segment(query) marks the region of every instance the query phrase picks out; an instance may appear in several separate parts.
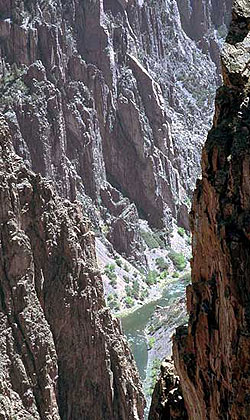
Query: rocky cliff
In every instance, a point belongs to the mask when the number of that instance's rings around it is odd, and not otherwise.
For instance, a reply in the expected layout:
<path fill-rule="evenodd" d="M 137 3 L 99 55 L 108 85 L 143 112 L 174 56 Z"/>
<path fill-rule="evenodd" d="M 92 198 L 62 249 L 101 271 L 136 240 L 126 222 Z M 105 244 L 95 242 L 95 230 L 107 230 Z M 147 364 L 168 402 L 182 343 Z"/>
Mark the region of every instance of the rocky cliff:
<path fill-rule="evenodd" d="M 1 194 L 0 219 L 1 229 L 0 252 L 0 399 L 0 417 L 5 420 L 18 419 L 68 419 L 73 420 L 86 419 L 92 420 L 109 419 L 143 419 L 144 401 L 137 371 L 127 344 L 121 333 L 118 321 L 112 319 L 109 311 L 105 306 L 102 281 L 96 265 L 93 234 L 79 204 L 62 200 L 53 190 L 51 184 L 26 168 L 22 160 L 14 153 L 7 127 L 4 121 L 0 118 L 0 164 Z"/>
<path fill-rule="evenodd" d="M 187 290 L 187 305 L 190 316 L 188 327 L 182 327 L 177 330 L 174 342 L 174 355 L 175 365 L 180 378 L 182 390 L 189 419 L 209 420 L 224 419 L 242 419 L 246 420 L 250 418 L 250 330 L 249 313 L 250 297 L 249 274 L 249 251 L 250 247 L 249 224 L 250 198 L 249 186 L 250 170 L 250 123 L 249 86 L 250 74 L 249 65 L 250 57 L 249 50 L 250 6 L 248 2 L 241 0 L 235 0 L 233 10 L 233 19 L 222 58 L 224 86 L 218 90 L 213 128 L 210 132 L 203 151 L 202 164 L 202 180 L 198 181 L 191 214 L 191 225 L 193 237 L 192 285 Z"/>
<path fill-rule="evenodd" d="M 210 121 L 214 94 L 217 81 L 212 53 L 203 44 L 210 33 L 209 46 L 213 41 L 217 46 L 222 38 L 225 20 L 223 12 L 231 6 L 229 0 L 215 10 L 215 1 L 202 1 L 202 7 L 197 6 L 198 2 L 183 2 L 159 0 L 153 5 L 152 1 L 92 0 L 81 1 L 45 0 L 36 1 L 0 0 L 0 35 L 1 57 L 0 108 L 9 123 L 16 151 L 33 170 L 51 179 L 61 195 L 72 200 L 77 195 L 81 197 L 94 223 L 98 226 L 101 216 L 110 231 L 109 239 L 119 251 L 129 256 L 138 256 L 141 249 L 141 243 L 137 236 L 131 235 L 131 227 L 138 232 L 138 215 L 148 220 L 151 226 L 163 229 L 170 226 L 173 218 L 181 225 L 188 229 L 188 201 L 200 168 L 200 152 Z M 189 20 L 184 20 L 186 8 Z M 204 29 L 201 33 L 199 26 L 203 24 Z M 131 207 L 130 202 L 135 203 L 136 207 Z"/>

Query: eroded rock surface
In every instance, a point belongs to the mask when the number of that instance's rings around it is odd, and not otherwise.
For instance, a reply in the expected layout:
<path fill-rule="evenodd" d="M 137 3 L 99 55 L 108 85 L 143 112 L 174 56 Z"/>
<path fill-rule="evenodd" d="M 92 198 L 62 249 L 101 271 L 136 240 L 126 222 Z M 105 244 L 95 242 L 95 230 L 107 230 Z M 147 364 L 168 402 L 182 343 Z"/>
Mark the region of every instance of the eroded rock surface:
<path fill-rule="evenodd" d="M 151 420 L 162 420 L 166 419 L 173 420 L 188 420 L 187 413 L 185 407 L 181 388 L 179 378 L 176 374 L 174 366 L 171 360 L 166 359 L 166 360 L 162 362 L 161 367 L 160 377 L 157 382 L 152 397 L 152 401 L 150 409 L 149 418 Z"/>
<path fill-rule="evenodd" d="M 126 341 L 121 333 L 119 322 L 112 319 L 104 301 L 102 280 L 96 265 L 93 234 L 79 204 L 63 200 L 56 195 L 50 183 L 27 169 L 21 158 L 14 153 L 7 127 L 4 121 L 0 118 L 0 218 L 1 230 L 0 253 L 0 413 L 1 419 L 51 419 L 91 420 L 110 419 L 138 420 L 143 418 L 144 400 L 137 371 Z"/>
<path fill-rule="evenodd" d="M 150 0 L 145 1 L 91 0 L 74 0 L 12 1 L 0 0 L 0 33 L 1 53 L 0 76 L 0 108 L 9 123 L 16 151 L 31 168 L 52 180 L 57 190 L 62 196 L 72 200 L 78 195 L 90 197 L 103 216 L 107 209 L 101 199 L 101 190 L 115 188 L 125 197 L 129 199 L 128 206 L 135 202 L 139 215 L 149 221 L 151 226 L 162 229 L 169 226 L 173 217 L 187 229 L 188 197 L 192 192 L 200 166 L 200 151 L 211 120 L 213 97 L 217 81 L 214 64 L 209 49 L 202 53 L 200 41 L 190 35 L 183 18 L 183 5 L 176 1 L 160 0 L 153 4 Z M 223 13 L 225 5 L 215 8 L 214 2 L 203 0 L 201 8 L 207 12 L 198 13 L 194 4 L 189 26 L 193 28 L 193 21 L 202 18 L 206 21 L 206 28 L 217 34 L 213 39 L 216 46 L 222 38 L 217 29 L 224 24 Z M 123 243 L 119 248 L 129 254 L 133 248 L 137 254 L 141 252 L 140 240 L 136 243 L 129 233 L 133 225 L 126 219 L 117 221 L 111 212 L 112 231 L 109 237 L 117 248 L 116 231 L 123 232 Z"/>
<path fill-rule="evenodd" d="M 250 170 L 250 120 L 249 87 L 250 73 L 249 69 L 250 9 L 249 2 L 238 0 L 234 3 L 233 20 L 222 57 L 224 85 L 217 93 L 215 118 L 204 149 L 202 158 L 203 172 L 202 180 L 198 181 L 191 215 L 193 238 L 192 284 L 187 290 L 188 309 L 190 316 L 188 328 L 183 327 L 177 330 L 174 342 L 174 355 L 175 363 L 181 382 L 188 418 L 203 420 L 230 419 L 234 420 L 250 418 L 250 327 L 249 308 L 250 302 L 249 261 L 250 239 L 249 232 L 250 192 L 249 188 Z"/>

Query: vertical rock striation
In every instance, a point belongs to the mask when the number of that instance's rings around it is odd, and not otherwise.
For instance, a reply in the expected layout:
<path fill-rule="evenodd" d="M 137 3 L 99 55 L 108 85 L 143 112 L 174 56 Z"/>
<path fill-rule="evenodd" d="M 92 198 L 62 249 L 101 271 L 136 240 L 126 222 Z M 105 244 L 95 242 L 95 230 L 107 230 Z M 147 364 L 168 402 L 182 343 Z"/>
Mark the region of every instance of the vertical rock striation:
<path fill-rule="evenodd" d="M 0 220 L 1 228 L 0 251 L 0 417 L 5 420 L 18 419 L 48 419 L 138 420 L 143 418 L 144 402 L 139 378 L 129 348 L 120 330 L 119 322 L 112 319 L 104 301 L 102 280 L 96 265 L 93 234 L 79 204 L 64 201 L 55 194 L 50 183 L 26 168 L 21 158 L 14 153 L 5 122 L 0 118 Z"/>
<path fill-rule="evenodd" d="M 191 214 L 191 225 L 193 237 L 192 285 L 187 290 L 188 311 L 190 315 L 188 328 L 178 328 L 174 341 L 174 360 L 180 380 L 189 419 L 206 420 L 227 419 L 234 420 L 250 418 L 250 400 L 249 396 L 250 384 L 250 247 L 250 190 L 249 186 L 250 174 L 250 83 L 249 54 L 250 26 L 250 6 L 248 1 L 236 0 L 233 7 L 233 19 L 222 57 L 224 84 L 217 92 L 216 107 L 213 127 L 209 134 L 203 151 L 202 164 L 202 180 L 198 181 Z"/>
<path fill-rule="evenodd" d="M 107 210 L 110 214 L 113 233 L 110 237 L 115 239 L 121 223 L 125 226 L 123 251 L 128 254 L 134 246 L 131 242 L 127 220 L 120 222 L 102 200 L 101 191 L 115 189 L 111 195 L 116 195 L 117 190 L 135 204 L 137 208 L 135 215 L 138 221 L 138 214 L 150 222 L 151 226 L 161 228 L 167 227 L 174 218 L 187 229 L 187 196 L 191 194 L 199 170 L 200 152 L 210 120 L 213 96 L 216 84 L 215 67 L 209 55 L 202 52 L 196 40 L 189 38 L 176 0 L 159 0 L 155 5 L 150 1 L 94 0 L 46 0 L 40 1 L 0 0 L 0 108 L 9 123 L 16 151 L 33 170 L 51 179 L 61 195 L 73 201 L 76 195 L 89 196 L 104 218 Z M 209 0 L 202 0 L 208 16 L 214 10 Z M 211 84 L 208 93 L 207 79 Z"/>

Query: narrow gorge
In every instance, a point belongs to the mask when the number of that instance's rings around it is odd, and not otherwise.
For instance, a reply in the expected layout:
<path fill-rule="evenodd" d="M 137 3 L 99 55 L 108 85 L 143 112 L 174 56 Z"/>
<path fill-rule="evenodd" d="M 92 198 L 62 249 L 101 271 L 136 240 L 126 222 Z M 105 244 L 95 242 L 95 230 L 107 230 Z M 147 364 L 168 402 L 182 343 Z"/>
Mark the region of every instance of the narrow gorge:
<path fill-rule="evenodd" d="M 231 26 L 232 0 L 4 0 L 0 0 L 0 173 L 1 177 L 0 306 L 0 419 L 131 420 L 179 420 L 249 419 L 248 244 L 249 171 L 248 164 L 249 50 L 250 6 L 245 0 L 234 0 Z"/>

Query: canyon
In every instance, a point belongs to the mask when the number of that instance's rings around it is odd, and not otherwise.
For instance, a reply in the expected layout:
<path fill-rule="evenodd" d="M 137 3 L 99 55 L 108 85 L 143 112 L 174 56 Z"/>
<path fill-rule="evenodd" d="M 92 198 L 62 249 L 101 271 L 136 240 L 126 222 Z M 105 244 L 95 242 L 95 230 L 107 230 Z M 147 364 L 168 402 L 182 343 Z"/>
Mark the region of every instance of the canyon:
<path fill-rule="evenodd" d="M 144 400 L 142 378 L 151 389 L 159 372 L 149 415 L 150 420 L 179 419 L 249 419 L 248 258 L 248 192 L 249 36 L 249 6 L 244 0 L 235 0 L 233 8 L 233 18 L 220 61 L 221 50 L 231 19 L 231 0 L 198 0 L 69 0 L 0 0 L 0 107 L 1 239 L 0 252 L 1 286 L 0 290 L 1 338 L 0 415 L 2 419 L 117 419 L 139 420 L 144 418 Z M 141 380 L 122 328 L 130 341 L 143 336 L 144 361 L 139 365 Z M 171 335 L 178 324 L 186 323 L 184 288 L 189 281 L 190 227 L 192 232 L 192 283 L 187 286 L 188 325 L 177 328 L 173 344 L 174 367 L 171 358 Z M 221 81 L 222 72 L 224 85 L 217 92 L 213 126 L 203 147 L 213 117 L 215 92 Z M 202 178 L 197 183 L 189 220 L 192 195 L 202 168 Z"/>

